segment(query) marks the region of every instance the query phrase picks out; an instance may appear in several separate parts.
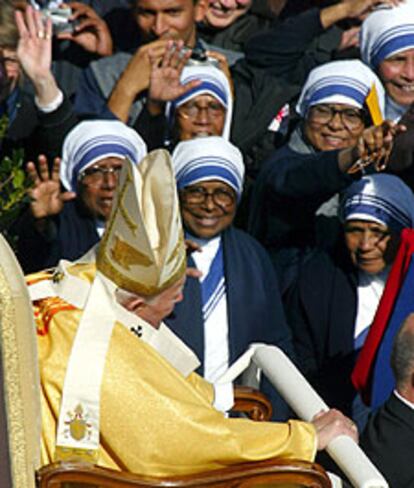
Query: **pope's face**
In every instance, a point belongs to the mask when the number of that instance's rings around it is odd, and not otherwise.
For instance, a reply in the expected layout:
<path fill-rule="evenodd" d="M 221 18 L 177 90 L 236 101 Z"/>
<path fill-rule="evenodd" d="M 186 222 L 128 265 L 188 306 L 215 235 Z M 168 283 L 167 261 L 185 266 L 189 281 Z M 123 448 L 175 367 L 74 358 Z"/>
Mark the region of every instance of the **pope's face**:
<path fill-rule="evenodd" d="M 400 53 L 396 54 L 381 62 L 378 69 L 378 74 L 382 81 L 388 96 L 398 104 L 407 106 L 414 102 L 414 49 L 409 49 Z"/>
<path fill-rule="evenodd" d="M 145 301 L 141 308 L 138 310 L 138 315 L 152 325 L 157 328 L 164 318 L 171 314 L 176 304 L 183 300 L 183 289 L 185 282 L 185 275 L 182 278 L 168 288 L 167 288 L 157 295 Z"/>

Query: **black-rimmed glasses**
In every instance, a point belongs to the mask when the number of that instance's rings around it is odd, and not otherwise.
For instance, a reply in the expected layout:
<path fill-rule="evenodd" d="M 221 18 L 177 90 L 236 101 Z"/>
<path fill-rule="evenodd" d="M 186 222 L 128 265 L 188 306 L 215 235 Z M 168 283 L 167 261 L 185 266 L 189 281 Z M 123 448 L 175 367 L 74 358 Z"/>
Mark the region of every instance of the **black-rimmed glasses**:
<path fill-rule="evenodd" d="M 202 187 L 195 186 L 193 187 L 189 187 L 182 190 L 181 193 L 185 203 L 189 205 L 196 205 L 204 203 L 207 199 L 207 198 L 211 197 L 214 203 L 218 206 L 222 208 L 226 209 L 232 206 L 236 201 L 236 197 L 235 193 L 230 190 L 227 190 L 223 188 L 217 188 L 212 191 L 209 191 Z"/>

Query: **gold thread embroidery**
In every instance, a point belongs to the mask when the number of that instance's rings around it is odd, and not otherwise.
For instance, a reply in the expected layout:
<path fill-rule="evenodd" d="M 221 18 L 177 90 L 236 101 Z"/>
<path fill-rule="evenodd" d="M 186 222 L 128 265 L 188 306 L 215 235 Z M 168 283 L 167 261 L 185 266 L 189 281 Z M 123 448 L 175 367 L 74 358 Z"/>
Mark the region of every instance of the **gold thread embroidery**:
<path fill-rule="evenodd" d="M 144 267 L 148 267 L 153 264 L 153 260 L 149 257 L 139 251 L 117 236 L 114 236 L 114 244 L 110 252 L 112 259 L 123 268 L 128 271 L 130 270 L 130 266 L 136 265 L 140 265 Z"/>
<path fill-rule="evenodd" d="M 28 438 L 29 434 L 33 435 L 34 425 L 24 425 L 28 417 L 24 414 L 23 395 L 21 388 L 22 366 L 19 351 L 19 341 L 17 335 L 16 323 L 17 317 L 15 301 L 3 267 L 0 266 L 0 290 L 1 312 L 0 337 L 4 374 L 4 394 L 8 420 L 8 437 L 11 456 L 11 471 L 14 485 L 21 487 L 34 485 L 34 479 L 29 470 L 33 471 L 33 462 L 38 462 L 30 458 L 34 453 L 30 445 L 34 441 L 38 443 L 37 439 Z M 34 423 L 39 419 L 32 419 Z M 28 340 L 32 336 L 28 335 Z"/>
<path fill-rule="evenodd" d="M 130 216 L 126 206 L 124 204 L 125 195 L 127 190 L 127 185 L 133 183 L 133 181 L 129 170 L 123 187 L 120 192 L 119 203 L 118 209 L 125 221 L 128 227 L 135 237 L 138 226 L 134 221 L 134 219 Z"/>

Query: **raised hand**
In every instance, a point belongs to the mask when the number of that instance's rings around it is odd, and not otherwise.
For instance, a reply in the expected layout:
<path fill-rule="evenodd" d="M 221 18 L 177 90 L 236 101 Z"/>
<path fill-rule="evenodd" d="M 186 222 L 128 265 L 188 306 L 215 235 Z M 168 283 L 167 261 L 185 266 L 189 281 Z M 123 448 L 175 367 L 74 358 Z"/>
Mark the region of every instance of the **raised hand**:
<path fill-rule="evenodd" d="M 49 74 L 51 69 L 52 55 L 52 24 L 50 19 L 44 21 L 40 12 L 35 10 L 29 5 L 24 12 L 16 11 L 15 16 L 17 26 L 19 34 L 19 41 L 17 51 L 18 58 L 26 74 L 31 80 L 39 78 L 43 78 Z"/>
<path fill-rule="evenodd" d="M 146 44 L 139 48 L 131 59 L 115 86 L 108 102 L 109 109 L 122 121 L 127 122 L 131 106 L 138 95 L 149 87 L 151 71 L 151 64 L 149 56 L 151 50 L 153 58 L 160 60 L 164 55 L 168 41 L 163 39 Z"/>
<path fill-rule="evenodd" d="M 363 20 L 376 6 L 383 5 L 395 6 L 403 2 L 405 0 L 343 0 L 320 10 L 320 16 L 321 24 L 325 30 L 341 20 L 350 19 L 354 19 Z"/>
<path fill-rule="evenodd" d="M 21 11 L 16 11 L 15 17 L 20 39 L 19 40 L 17 50 L 17 56 L 22 67 L 26 75 L 33 83 L 38 101 L 40 106 L 46 106 L 57 98 L 59 94 L 59 90 L 51 70 L 52 56 L 52 24 L 50 19 L 44 21 L 40 12 L 35 10 L 29 5 L 23 14 Z"/>
<path fill-rule="evenodd" d="M 112 54 L 113 50 L 113 44 L 111 35 L 108 27 L 105 21 L 96 13 L 92 7 L 79 2 L 72 2 L 68 3 L 72 10 L 72 15 L 70 20 L 74 22 L 74 28 L 73 32 L 62 32 L 55 36 L 59 39 L 68 39 L 84 48 L 87 51 L 102 56 L 108 56 Z"/>
<path fill-rule="evenodd" d="M 355 164 L 347 173 L 353 173 L 352 168 L 355 168 L 356 171 L 361 168 L 372 164 L 378 172 L 386 168 L 393 147 L 394 137 L 400 133 L 405 132 L 406 126 L 387 120 L 378 126 L 373 126 L 366 129 L 359 138 L 356 147 L 358 158 Z"/>
<path fill-rule="evenodd" d="M 359 47 L 359 42 L 360 28 L 361 27 L 357 26 L 356 27 L 352 27 L 342 32 L 341 39 L 340 45 L 337 48 L 338 51 L 344 50 L 352 48 Z"/>
<path fill-rule="evenodd" d="M 184 45 L 183 41 L 176 41 L 168 40 L 165 52 L 160 62 L 153 50 L 149 50 L 149 57 L 151 65 L 151 72 L 148 96 L 150 100 L 164 102 L 174 100 L 200 84 L 200 80 L 193 80 L 183 85 L 180 80 L 181 74 L 184 67 L 191 55 L 191 50 L 187 50 L 183 52 Z"/>
<path fill-rule="evenodd" d="M 397 6 L 400 3 L 402 3 L 402 0 L 342 0 L 342 4 L 345 9 L 346 15 L 349 18 L 357 18 L 362 19 L 372 11 L 376 6 L 381 5 Z"/>
<path fill-rule="evenodd" d="M 380 125 L 369 127 L 363 131 L 355 146 L 341 150 L 338 156 L 338 163 L 340 170 L 344 173 L 352 174 L 362 170 L 366 167 L 372 165 L 376 171 L 383 171 L 387 166 L 393 147 L 395 136 L 406 131 L 406 126 L 387 120 Z"/>
<path fill-rule="evenodd" d="M 27 167 L 28 174 L 33 183 L 33 187 L 29 190 L 30 204 L 30 210 L 34 219 L 39 220 L 44 219 L 59 214 L 62 210 L 65 202 L 74 199 L 77 195 L 73 192 L 62 192 L 59 176 L 60 163 L 60 159 L 56 158 L 53 163 L 51 173 L 49 171 L 47 158 L 41 154 L 38 158 L 38 170 L 33 162 L 28 162 Z"/>

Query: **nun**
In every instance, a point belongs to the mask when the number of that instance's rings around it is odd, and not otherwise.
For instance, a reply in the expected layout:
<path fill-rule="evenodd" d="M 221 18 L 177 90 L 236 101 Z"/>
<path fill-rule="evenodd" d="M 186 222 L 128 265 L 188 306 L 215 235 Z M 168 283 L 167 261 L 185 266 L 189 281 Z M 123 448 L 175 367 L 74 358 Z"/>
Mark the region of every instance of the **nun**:
<path fill-rule="evenodd" d="M 66 136 L 63 147 L 62 160 L 55 160 L 50 173 L 46 158 L 40 155 L 37 168 L 33 162 L 28 163 L 27 169 L 34 186 L 29 190 L 30 202 L 29 208 L 19 221 L 17 226 L 18 246 L 18 256 L 25 272 L 35 271 L 56 265 L 60 259 L 76 260 L 97 243 L 102 235 L 111 211 L 116 183 L 125 158 L 129 159 L 136 164 L 147 154 L 146 145 L 137 132 L 119 121 L 107 120 L 92 120 L 79 123 Z"/>
<path fill-rule="evenodd" d="M 243 158 L 239 150 L 223 137 L 206 137 L 201 141 L 196 139 L 180 142 L 173 152 L 173 164 L 179 193 L 181 214 L 187 238 L 199 248 L 189 256 L 188 265 L 201 271 L 201 278 L 188 278 L 183 292 L 184 298 L 175 308 L 172 316 L 167 319 L 168 326 L 195 351 L 201 362 L 199 373 L 213 383 L 227 370 L 228 366 L 246 350 L 252 342 L 261 342 L 277 345 L 292 357 L 290 333 L 287 327 L 281 302 L 277 280 L 270 261 L 265 251 L 255 239 L 232 225 L 238 204 L 242 195 L 244 172 Z M 277 420 L 285 420 L 288 416 L 288 408 L 269 385 L 264 385 L 265 391 L 271 397 Z"/>
<path fill-rule="evenodd" d="M 414 0 L 407 0 L 395 6 L 387 5 L 381 5 L 365 19 L 361 27 L 360 42 L 361 56 L 364 62 L 374 70 L 380 78 L 386 91 L 385 106 L 385 115 L 387 119 L 398 121 L 414 101 Z"/>
<path fill-rule="evenodd" d="M 276 267 L 283 293 L 295 279 L 298 264 L 315 245 L 330 247 L 337 238 L 336 225 L 332 227 L 330 217 L 337 215 L 338 207 L 338 194 L 363 175 L 366 170 L 375 171 L 382 169 L 391 150 L 394 132 L 398 129 L 390 122 L 381 122 L 384 116 L 384 91 L 380 81 L 373 71 L 359 60 L 344 60 L 327 63 L 312 70 L 303 88 L 296 109 L 301 117 L 287 144 L 274 153 L 264 164 L 258 177 L 254 190 L 249 221 L 249 230 L 268 250 Z"/>
<path fill-rule="evenodd" d="M 364 343 L 382 295 L 389 271 L 396 255 L 402 229 L 414 227 L 414 197 L 412 191 L 396 176 L 385 174 L 375 174 L 361 178 L 349 186 L 342 195 L 339 213 L 342 231 L 336 246 L 328 252 L 316 248 L 307 261 L 301 264 L 297 281 L 285 298 L 284 303 L 288 321 L 293 333 L 294 343 L 301 368 L 304 374 L 329 405 L 349 414 L 362 428 L 368 412 L 357 395 L 351 382 L 351 375 L 357 355 Z"/>
<path fill-rule="evenodd" d="M 138 120 L 136 127 L 146 142 L 149 149 L 164 147 L 172 151 L 179 141 L 201 137 L 220 136 L 229 141 L 233 109 L 233 96 L 229 78 L 212 59 L 195 64 L 187 64 L 183 69 L 180 76 L 180 83 L 182 87 L 188 87 L 178 98 L 169 98 L 168 93 L 169 86 L 166 82 L 163 92 L 164 100 L 169 100 L 166 105 L 156 100 L 151 100 L 151 85 L 149 89 L 149 99 L 143 111 Z"/>

